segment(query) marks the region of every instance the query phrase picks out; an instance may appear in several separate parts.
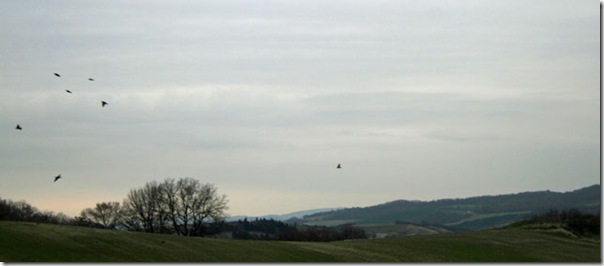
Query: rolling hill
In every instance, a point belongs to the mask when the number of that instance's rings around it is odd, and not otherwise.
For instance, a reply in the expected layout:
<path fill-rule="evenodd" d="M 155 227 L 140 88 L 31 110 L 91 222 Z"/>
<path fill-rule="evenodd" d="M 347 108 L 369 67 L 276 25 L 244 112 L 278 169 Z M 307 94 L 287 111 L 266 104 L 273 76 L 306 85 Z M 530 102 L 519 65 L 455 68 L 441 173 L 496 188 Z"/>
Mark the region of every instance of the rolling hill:
<path fill-rule="evenodd" d="M 476 230 L 499 227 L 522 219 L 534 213 L 543 212 L 553 208 L 558 209 L 565 209 L 576 208 L 584 212 L 599 213 L 601 204 L 601 185 L 595 185 L 569 192 L 563 192 L 542 191 L 490 196 L 483 196 L 460 199 L 444 199 L 432 201 L 415 201 L 399 200 L 368 207 L 347 208 L 304 216 L 302 220 L 296 222 L 312 225 L 320 225 L 333 226 L 343 224 L 354 224 L 366 228 L 370 225 L 381 224 L 410 224 L 441 227 L 441 231 Z"/>
<path fill-rule="evenodd" d="M 310 242 L 254 241 L 191 237 L 111 230 L 61 225 L 0 221 L 0 261 L 9 262 L 600 262 L 600 239 L 570 237 L 559 232 L 509 229 L 384 239 L 350 240 L 322 243 Z"/>
<path fill-rule="evenodd" d="M 339 209 L 341 208 L 320 208 L 318 209 L 314 209 L 299 211 L 294 212 L 285 214 L 272 214 L 268 215 L 258 216 L 239 215 L 228 217 L 225 221 L 236 221 L 246 219 L 250 220 L 259 219 L 272 219 L 278 221 L 283 221 L 288 220 L 294 218 L 300 218 L 304 216 L 313 214 L 321 212 L 325 212 Z"/>

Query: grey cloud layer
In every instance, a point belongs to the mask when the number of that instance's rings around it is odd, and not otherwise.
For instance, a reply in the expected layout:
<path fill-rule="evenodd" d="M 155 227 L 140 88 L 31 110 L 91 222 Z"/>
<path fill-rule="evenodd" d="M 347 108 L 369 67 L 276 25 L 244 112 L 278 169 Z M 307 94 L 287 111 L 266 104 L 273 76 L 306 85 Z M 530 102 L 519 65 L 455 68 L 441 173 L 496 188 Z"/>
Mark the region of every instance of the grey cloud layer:
<path fill-rule="evenodd" d="M 79 181 L 70 188 L 74 194 L 86 188 L 85 179 L 116 195 L 145 181 L 179 175 L 199 177 L 233 192 L 257 187 L 245 196 L 273 189 L 296 189 L 296 195 L 317 195 L 316 183 L 326 189 L 341 186 L 341 200 L 355 198 L 355 203 L 338 202 L 335 194 L 325 206 L 302 197 L 297 204 L 313 208 L 375 203 L 383 199 L 444 197 L 451 194 L 474 195 L 472 188 L 495 193 L 534 189 L 575 189 L 598 181 L 599 103 L 599 5 L 587 2 L 545 1 L 208 1 L 62 1 L 42 2 L 21 0 L 4 2 L 0 15 L 0 69 L 0 125 L 7 130 L 0 131 L 0 178 L 21 189 L 0 189 L 0 196 L 27 195 L 35 176 L 59 170 Z M 243 196 L 231 195 L 234 211 L 250 208 Z M 345 164 L 345 177 L 329 171 L 337 161 Z M 15 135 L 14 124 L 21 123 L 25 129 Z M 99 100 L 106 100 L 111 104 L 101 110 Z M 287 207 L 271 206 L 276 214 Z M 19 174 L 30 179 L 14 179 Z"/>

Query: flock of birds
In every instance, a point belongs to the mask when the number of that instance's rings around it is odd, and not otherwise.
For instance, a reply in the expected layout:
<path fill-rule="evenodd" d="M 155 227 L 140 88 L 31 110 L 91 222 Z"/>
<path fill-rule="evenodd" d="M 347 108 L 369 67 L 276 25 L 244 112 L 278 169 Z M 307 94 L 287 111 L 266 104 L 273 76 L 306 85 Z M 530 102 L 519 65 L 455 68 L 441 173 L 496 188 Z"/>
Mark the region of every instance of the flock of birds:
<path fill-rule="evenodd" d="M 22 126 L 19 124 L 17 124 L 15 129 L 20 131 L 23 130 Z M 107 104 L 108 106 L 108 102 L 104 101 L 101 101 L 101 107 L 104 108 Z M 60 179 L 61 179 L 61 173 L 54 178 L 54 182 L 55 182 Z M 55 75 L 58 79 L 59 78 L 62 76 L 58 73 L 54 73 L 54 77 Z M 65 89 L 66 92 L 70 94 L 72 94 L 72 91 L 68 89 Z M 89 81 L 94 81 L 94 79 L 92 78 L 88 78 Z"/>
<path fill-rule="evenodd" d="M 108 102 L 104 101 L 101 101 L 101 107 L 104 108 L 107 104 L 108 106 Z M 53 182 L 55 182 L 61 179 L 61 174 L 60 174 L 55 177 Z M 21 125 L 19 124 L 17 124 L 15 129 L 20 131 L 23 129 Z M 58 73 L 54 73 L 54 76 L 58 77 L 56 78 L 61 78 L 61 75 Z M 336 169 L 342 169 L 341 164 L 336 165 Z M 70 94 L 72 94 L 72 91 L 68 89 L 65 89 L 66 92 Z M 94 81 L 94 79 L 92 78 L 88 78 L 89 81 Z"/>

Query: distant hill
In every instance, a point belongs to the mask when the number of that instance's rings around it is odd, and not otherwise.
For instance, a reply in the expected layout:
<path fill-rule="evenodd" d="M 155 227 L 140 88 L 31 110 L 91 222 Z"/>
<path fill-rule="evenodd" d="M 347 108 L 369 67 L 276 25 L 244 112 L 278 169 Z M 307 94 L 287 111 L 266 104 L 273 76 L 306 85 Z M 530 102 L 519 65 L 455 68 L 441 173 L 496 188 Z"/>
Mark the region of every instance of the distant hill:
<path fill-rule="evenodd" d="M 499 227 L 522 219 L 532 214 L 546 211 L 553 208 L 558 209 L 566 209 L 575 208 L 588 213 L 599 213 L 601 204 L 601 185 L 595 185 L 569 192 L 554 192 L 550 191 L 526 192 L 511 194 L 491 196 L 482 196 L 459 199 L 444 199 L 432 201 L 417 201 L 399 200 L 368 207 L 347 208 L 333 211 L 322 212 L 304 216 L 298 223 L 333 226 L 343 224 L 367 225 L 372 224 L 403 224 L 438 225 L 455 230 L 475 230 Z"/>
<path fill-rule="evenodd" d="M 279 215 L 275 214 L 260 216 L 253 216 L 239 215 L 230 217 L 226 219 L 227 222 L 234 221 L 242 220 L 246 218 L 249 220 L 253 220 L 257 218 L 260 219 L 272 219 L 278 221 L 283 221 L 296 218 L 301 218 L 305 216 L 321 212 L 325 212 L 330 211 L 341 209 L 342 208 L 321 208 L 317 209 L 313 209 L 300 211 L 284 214 Z"/>

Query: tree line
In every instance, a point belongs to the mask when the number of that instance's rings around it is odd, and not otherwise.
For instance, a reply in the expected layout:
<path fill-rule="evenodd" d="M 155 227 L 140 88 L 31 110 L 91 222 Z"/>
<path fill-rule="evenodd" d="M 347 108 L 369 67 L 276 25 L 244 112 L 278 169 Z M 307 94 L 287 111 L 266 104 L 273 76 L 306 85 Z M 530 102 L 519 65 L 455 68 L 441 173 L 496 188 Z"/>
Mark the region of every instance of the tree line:
<path fill-rule="evenodd" d="M 562 228 L 578 236 L 583 236 L 590 237 L 595 236 L 599 237 L 601 230 L 601 217 L 600 213 L 595 214 L 583 212 L 575 208 L 563 210 L 560 210 L 552 208 L 547 211 L 538 213 L 534 213 L 523 220 L 515 222 L 505 227 L 518 228 L 524 228 L 551 229 Z"/>
<path fill-rule="evenodd" d="M 73 224 L 74 220 L 68 216 L 62 213 L 56 213 L 49 211 L 40 211 L 35 207 L 24 201 L 14 201 L 0 198 L 0 220 L 23 221 L 41 223 L 66 224 Z"/>
<path fill-rule="evenodd" d="M 318 226 L 308 226 L 304 229 L 291 232 L 283 232 L 278 236 L 278 240 L 293 241 L 306 241 L 321 242 L 336 241 L 350 239 L 367 239 L 367 234 L 363 229 L 349 225 L 341 225 L 336 227 Z"/>
<path fill-rule="evenodd" d="M 538 223 L 545 224 L 543 223 L 558 224 L 577 235 L 589 236 L 590 235 L 600 235 L 601 229 L 601 218 L 599 213 L 597 214 L 584 213 L 577 209 L 573 208 L 574 209 L 563 210 L 551 209 L 546 212 L 533 215 L 527 222 Z"/>
<path fill-rule="evenodd" d="M 266 240 L 297 241 L 305 241 L 322 242 L 335 241 L 349 239 L 364 239 L 368 237 L 363 229 L 348 224 L 335 227 L 314 226 L 291 224 L 264 218 L 251 221 L 246 219 L 233 222 L 221 223 L 220 232 L 231 232 L 231 237 L 235 239 Z"/>

